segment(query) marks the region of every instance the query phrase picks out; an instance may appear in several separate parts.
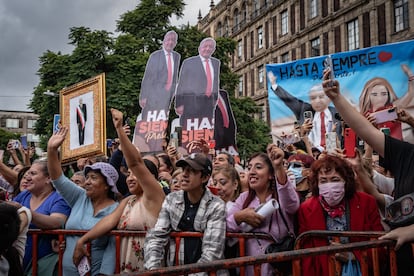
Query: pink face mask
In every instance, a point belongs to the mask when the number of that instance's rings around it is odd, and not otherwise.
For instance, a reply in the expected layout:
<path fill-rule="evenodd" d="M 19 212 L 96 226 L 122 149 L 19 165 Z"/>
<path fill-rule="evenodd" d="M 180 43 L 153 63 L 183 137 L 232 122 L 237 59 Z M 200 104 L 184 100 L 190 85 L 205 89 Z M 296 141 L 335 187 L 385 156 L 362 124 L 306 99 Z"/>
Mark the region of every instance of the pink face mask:
<path fill-rule="evenodd" d="M 320 184 L 319 185 L 319 193 L 325 200 L 328 204 L 329 206 L 333 207 L 339 204 L 343 198 L 345 194 L 345 183 L 341 181 L 336 181 L 338 182 L 331 182 Z"/>

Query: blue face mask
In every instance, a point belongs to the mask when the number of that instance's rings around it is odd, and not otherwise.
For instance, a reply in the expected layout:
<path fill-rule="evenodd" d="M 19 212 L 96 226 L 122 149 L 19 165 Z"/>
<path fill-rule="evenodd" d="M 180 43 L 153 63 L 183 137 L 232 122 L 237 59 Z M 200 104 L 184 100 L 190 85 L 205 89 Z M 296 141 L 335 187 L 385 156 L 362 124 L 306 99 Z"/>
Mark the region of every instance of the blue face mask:
<path fill-rule="evenodd" d="M 299 165 L 294 162 L 289 164 L 288 171 L 290 171 L 295 177 L 296 184 L 298 184 L 303 178 L 302 174 L 303 168 L 301 164 L 299 164 Z"/>

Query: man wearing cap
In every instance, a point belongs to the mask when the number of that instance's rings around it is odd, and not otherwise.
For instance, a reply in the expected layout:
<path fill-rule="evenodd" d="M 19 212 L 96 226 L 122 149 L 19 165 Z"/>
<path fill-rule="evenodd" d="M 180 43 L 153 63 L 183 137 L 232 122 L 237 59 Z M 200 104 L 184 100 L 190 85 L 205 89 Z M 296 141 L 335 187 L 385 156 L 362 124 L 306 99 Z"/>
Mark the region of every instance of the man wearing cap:
<path fill-rule="evenodd" d="M 226 229 L 226 224 L 225 203 L 219 198 L 213 195 L 206 187 L 212 171 L 212 166 L 211 161 L 203 154 L 200 153 L 196 154 L 192 154 L 185 159 L 179 160 L 176 164 L 177 167 L 182 167 L 183 171 L 181 186 L 182 190 L 169 194 L 165 199 L 156 224 L 154 228 L 148 232 L 145 242 L 145 269 L 152 270 L 165 266 L 162 260 L 167 259 L 167 266 L 172 266 L 176 264 L 205 263 L 223 258 Z M 186 238 L 180 243 L 179 254 L 179 259 L 175 261 L 175 241 L 169 236 L 172 231 L 177 232 L 185 231 L 200 232 L 204 234 L 202 239 L 198 238 Z M 169 243 L 169 252 L 165 252 L 165 246 Z M 168 254 L 167 258 L 163 257 Z"/>

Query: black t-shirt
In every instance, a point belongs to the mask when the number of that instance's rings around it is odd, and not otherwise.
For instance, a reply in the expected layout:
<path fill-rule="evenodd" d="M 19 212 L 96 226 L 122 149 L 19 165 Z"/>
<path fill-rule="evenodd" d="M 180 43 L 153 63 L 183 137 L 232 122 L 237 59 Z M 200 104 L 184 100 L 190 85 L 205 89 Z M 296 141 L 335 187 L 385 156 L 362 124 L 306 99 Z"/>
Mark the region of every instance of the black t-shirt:
<path fill-rule="evenodd" d="M 387 135 L 385 135 L 384 163 L 385 168 L 391 171 L 394 176 L 395 180 L 395 186 L 394 195 L 395 199 L 397 199 L 404 195 L 409 194 L 414 192 L 414 145 L 409 143 L 398 140 Z"/>
<path fill-rule="evenodd" d="M 395 180 L 394 198 L 397 199 L 403 196 L 414 192 L 414 145 L 409 143 L 398 140 L 385 134 L 384 164 L 384 167 L 393 173 Z M 410 243 L 405 243 L 397 252 L 397 260 L 398 274 L 399 276 L 406 275 L 413 275 L 414 267 L 412 247 Z"/>
<path fill-rule="evenodd" d="M 200 202 L 194 204 L 189 201 L 188 197 L 187 192 L 184 192 L 185 209 L 180 221 L 177 227 L 183 231 L 195 231 L 194 226 L 194 222 Z M 184 264 L 188 264 L 195 263 L 201 258 L 202 249 L 202 242 L 201 238 L 184 238 Z"/>

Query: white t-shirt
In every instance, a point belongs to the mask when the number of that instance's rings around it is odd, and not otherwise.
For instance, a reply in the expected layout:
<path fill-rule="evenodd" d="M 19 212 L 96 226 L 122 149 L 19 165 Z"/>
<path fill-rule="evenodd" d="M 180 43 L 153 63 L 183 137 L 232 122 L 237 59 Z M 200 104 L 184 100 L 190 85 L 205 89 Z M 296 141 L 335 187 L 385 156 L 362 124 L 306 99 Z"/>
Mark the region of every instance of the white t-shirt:
<path fill-rule="evenodd" d="M 380 192 L 388 195 L 392 195 L 392 192 L 393 194 L 395 184 L 394 183 L 394 178 L 387 177 L 378 172 L 374 169 L 373 172 L 373 181 L 377 188 Z"/>

